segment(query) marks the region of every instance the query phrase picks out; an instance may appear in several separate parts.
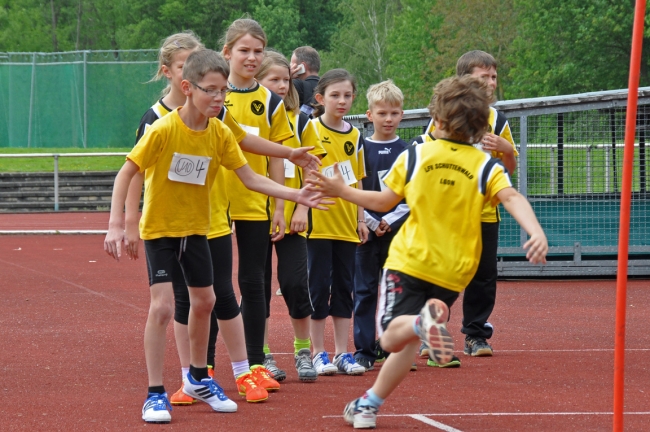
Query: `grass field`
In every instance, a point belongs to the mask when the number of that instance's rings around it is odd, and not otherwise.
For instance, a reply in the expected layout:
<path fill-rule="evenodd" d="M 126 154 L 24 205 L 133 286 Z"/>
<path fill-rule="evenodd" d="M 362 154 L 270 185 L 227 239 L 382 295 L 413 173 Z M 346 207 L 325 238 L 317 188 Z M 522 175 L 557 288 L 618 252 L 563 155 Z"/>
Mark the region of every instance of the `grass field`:
<path fill-rule="evenodd" d="M 59 171 L 92 171 L 117 170 L 124 164 L 124 156 L 116 156 L 114 157 L 63 157 L 59 158 Z M 0 157 L 0 172 L 54 172 L 54 157 L 9 158 L 4 158 Z M 37 153 L 122 153 L 129 152 L 132 148 L 103 148 L 99 149 L 67 148 L 0 148 L 0 154 Z"/>

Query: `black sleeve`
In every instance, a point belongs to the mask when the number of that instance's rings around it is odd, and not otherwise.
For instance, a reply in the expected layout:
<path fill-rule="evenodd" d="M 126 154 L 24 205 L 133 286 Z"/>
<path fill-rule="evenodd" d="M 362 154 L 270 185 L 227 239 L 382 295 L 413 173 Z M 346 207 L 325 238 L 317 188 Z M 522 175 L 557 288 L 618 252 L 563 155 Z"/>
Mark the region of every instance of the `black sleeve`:
<path fill-rule="evenodd" d="M 136 137 L 135 144 L 137 144 L 146 130 L 147 127 L 152 125 L 159 118 L 155 112 L 151 108 L 146 111 L 141 120 L 138 128 L 136 132 Z"/>
<path fill-rule="evenodd" d="M 299 106 L 301 106 L 305 103 L 304 100 L 304 89 L 305 85 L 304 81 L 296 78 L 292 80 L 292 81 L 297 91 L 299 98 Z"/>

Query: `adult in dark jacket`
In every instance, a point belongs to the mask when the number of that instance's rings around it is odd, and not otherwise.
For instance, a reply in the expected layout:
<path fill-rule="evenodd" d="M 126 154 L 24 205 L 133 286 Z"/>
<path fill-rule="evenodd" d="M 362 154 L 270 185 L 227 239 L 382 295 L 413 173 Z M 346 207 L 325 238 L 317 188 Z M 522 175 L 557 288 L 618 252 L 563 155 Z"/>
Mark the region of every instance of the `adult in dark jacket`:
<path fill-rule="evenodd" d="M 320 57 L 317 51 L 313 48 L 309 46 L 303 46 L 295 49 L 291 57 L 291 71 L 294 85 L 297 90 L 299 96 L 300 110 L 310 116 L 313 110 L 311 105 L 314 101 L 313 96 L 314 89 L 320 80 L 318 74 L 320 70 Z"/>

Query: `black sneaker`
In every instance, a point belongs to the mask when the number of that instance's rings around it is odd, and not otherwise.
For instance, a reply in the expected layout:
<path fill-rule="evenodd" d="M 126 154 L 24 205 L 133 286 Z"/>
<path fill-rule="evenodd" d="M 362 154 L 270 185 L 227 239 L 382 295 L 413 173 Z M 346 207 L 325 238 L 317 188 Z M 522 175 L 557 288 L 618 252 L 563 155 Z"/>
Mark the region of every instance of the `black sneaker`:
<path fill-rule="evenodd" d="M 465 340 L 464 349 L 464 354 L 476 357 L 491 356 L 493 355 L 493 351 L 492 347 L 488 344 L 485 338 L 477 337 L 473 337 L 467 336 Z"/>
<path fill-rule="evenodd" d="M 372 361 L 364 357 L 356 357 L 355 360 L 356 363 L 362 366 L 368 371 L 374 370 L 374 365 Z"/>
<path fill-rule="evenodd" d="M 390 354 L 383 350 L 378 339 L 375 343 L 375 348 L 376 358 L 375 363 L 383 363 L 386 359 L 388 356 Z"/>

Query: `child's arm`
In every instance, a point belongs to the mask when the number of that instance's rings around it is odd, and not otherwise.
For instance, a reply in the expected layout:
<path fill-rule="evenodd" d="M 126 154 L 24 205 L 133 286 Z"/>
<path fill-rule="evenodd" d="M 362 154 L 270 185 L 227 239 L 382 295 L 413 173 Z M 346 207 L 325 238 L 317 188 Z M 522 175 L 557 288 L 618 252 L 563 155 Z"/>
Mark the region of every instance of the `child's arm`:
<path fill-rule="evenodd" d="M 277 144 L 249 133 L 239 144 L 241 149 L 251 153 L 273 157 L 287 159 L 296 165 L 309 170 L 317 170 L 321 163 L 318 157 L 307 153 L 315 148 L 313 147 L 302 147 L 294 149 Z"/>
<path fill-rule="evenodd" d="M 548 245 L 546 237 L 542 228 L 538 221 L 532 208 L 526 198 L 519 193 L 512 187 L 508 187 L 499 191 L 496 195 L 506 209 L 526 232 L 529 234 L 530 238 L 524 245 L 524 249 L 528 249 L 526 256 L 529 261 L 534 264 L 539 263 L 546 263 L 546 255 L 548 251 Z"/>
<path fill-rule="evenodd" d="M 142 188 L 144 181 L 144 173 L 137 172 L 131 180 L 127 194 L 125 205 L 125 235 L 124 240 L 126 253 L 132 260 L 138 260 L 139 232 L 139 228 L 138 224 L 139 220 L 139 206 L 142 192 Z"/>
<path fill-rule="evenodd" d="M 320 210 L 328 210 L 327 205 L 333 204 L 333 201 L 324 201 L 322 193 L 313 191 L 306 188 L 300 189 L 294 189 L 279 184 L 268 178 L 255 173 L 247 163 L 246 165 L 234 170 L 236 174 L 245 186 L 249 189 L 266 195 L 289 200 L 312 208 L 316 208 Z"/>
<path fill-rule="evenodd" d="M 504 155 L 501 159 L 509 174 L 512 175 L 516 168 L 516 159 L 514 155 L 514 150 L 513 146 L 509 141 L 502 137 L 492 133 L 486 133 L 481 142 L 485 151 L 495 151 Z"/>
<path fill-rule="evenodd" d="M 399 203 L 403 198 L 388 188 L 381 192 L 373 191 L 365 191 L 349 187 L 345 184 L 338 168 L 338 162 L 334 167 L 334 176 L 329 178 L 316 171 L 310 172 L 316 179 L 307 179 L 306 182 L 309 185 L 305 188 L 314 191 L 318 191 L 322 197 L 339 197 L 345 200 L 369 209 L 380 212 L 385 212 L 389 210 Z"/>
<path fill-rule="evenodd" d="M 123 213 L 129 187 L 132 179 L 139 170 L 138 166 L 130 160 L 127 160 L 116 176 L 112 196 L 108 232 L 104 241 L 104 250 L 112 257 L 119 261 L 121 254 L 121 244 L 124 238 Z"/>
<path fill-rule="evenodd" d="M 284 215 L 284 200 L 279 198 L 275 198 L 275 208 L 271 223 L 271 240 L 275 242 L 280 240 L 285 236 L 286 223 Z M 284 163 L 283 159 L 272 157 L 269 160 L 269 177 L 275 182 L 281 185 L 285 185 Z"/>
<path fill-rule="evenodd" d="M 365 244 L 368 240 L 369 230 L 366 224 L 365 219 L 365 214 L 363 206 L 358 205 L 357 223 L 358 227 L 357 229 L 359 237 L 361 244 Z M 361 180 L 359 180 L 357 186 L 359 191 L 363 190 L 363 185 Z M 339 171 L 336 167 L 334 171 Z"/>

